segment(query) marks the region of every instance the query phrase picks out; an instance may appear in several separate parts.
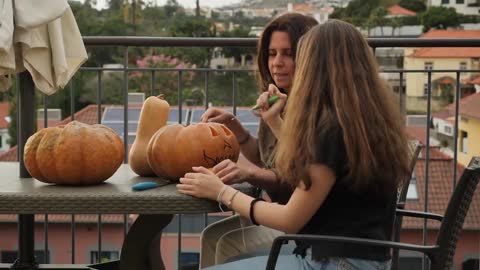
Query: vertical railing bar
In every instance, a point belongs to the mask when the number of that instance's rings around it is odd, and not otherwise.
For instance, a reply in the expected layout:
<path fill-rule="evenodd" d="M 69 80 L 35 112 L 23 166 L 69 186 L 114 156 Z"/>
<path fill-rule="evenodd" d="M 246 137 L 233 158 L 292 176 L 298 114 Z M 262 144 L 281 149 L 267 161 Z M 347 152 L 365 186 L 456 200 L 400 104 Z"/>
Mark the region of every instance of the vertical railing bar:
<path fill-rule="evenodd" d="M 454 133 L 454 161 L 453 182 L 453 186 L 452 193 L 455 188 L 456 184 L 457 173 L 458 147 L 458 136 L 459 106 L 459 102 L 462 97 L 461 96 L 461 91 L 460 86 L 461 88 L 460 79 L 460 71 L 456 71 L 456 82 L 455 103 L 455 112 Z"/>
<path fill-rule="evenodd" d="M 97 123 L 99 124 L 101 123 L 102 115 L 102 70 L 98 70 L 100 71 L 97 71 L 97 84 L 98 82 L 97 89 Z"/>
<path fill-rule="evenodd" d="M 48 249 L 49 251 L 48 236 L 48 214 L 45 214 L 44 221 L 44 242 L 45 240 L 44 247 L 44 261 L 46 264 L 49 263 L 49 254 Z"/>
<path fill-rule="evenodd" d="M 182 250 L 181 243 L 181 239 L 182 235 L 181 230 L 181 214 L 177 214 L 178 219 L 178 223 L 177 242 L 177 269 L 181 269 L 181 248 Z M 182 123 L 182 70 L 178 70 L 178 96 L 179 120 L 178 118 L 179 123 Z M 188 123 L 188 118 L 187 121 Z"/>
<path fill-rule="evenodd" d="M 181 230 L 182 224 L 182 214 L 179 214 L 177 215 L 178 219 L 178 223 L 177 242 L 177 265 L 178 265 L 177 269 L 180 270 L 181 268 L 181 254 L 182 246 L 181 242 L 182 234 Z"/>
<path fill-rule="evenodd" d="M 75 215 L 72 214 L 71 217 L 71 252 L 72 250 L 71 259 L 71 263 L 74 264 L 75 264 Z"/>
<path fill-rule="evenodd" d="M 97 223 L 98 229 L 98 250 L 97 263 L 101 263 L 102 244 L 102 216 L 100 213 L 98 216 L 98 225 Z"/>
<path fill-rule="evenodd" d="M 48 96 L 44 94 L 43 93 L 43 98 L 44 104 L 43 108 L 44 112 L 43 122 L 43 127 L 46 128 L 48 127 Z"/>
<path fill-rule="evenodd" d="M 233 71 L 232 78 L 232 88 L 233 94 L 232 99 L 233 109 L 233 113 L 236 117 L 237 113 L 236 102 L 236 73 L 237 72 Z"/>
<path fill-rule="evenodd" d="M 400 71 L 399 74 L 399 81 L 400 79 L 399 86 L 399 104 L 401 113 L 403 113 L 405 112 L 404 108 L 403 99 L 403 71 Z"/>
<path fill-rule="evenodd" d="M 208 105 L 209 99 L 208 91 L 209 83 L 209 74 L 210 74 L 209 70 L 205 70 L 204 73 L 204 81 L 205 105 L 205 109 L 206 111 L 209 107 L 209 103 Z M 208 213 L 205 213 L 204 216 L 204 229 L 208 224 Z"/>
<path fill-rule="evenodd" d="M 44 217 L 44 237 L 45 241 L 44 246 L 44 262 L 47 263 L 48 263 L 48 214 L 45 214 Z M 44 94 L 43 95 L 43 108 L 44 112 L 43 127 L 46 128 L 48 127 L 48 96 Z"/>
<path fill-rule="evenodd" d="M 431 106 L 432 91 L 431 89 L 432 71 L 429 70 L 427 74 L 428 79 L 427 84 L 427 114 L 426 135 L 426 139 L 425 170 L 425 188 L 424 197 L 425 195 L 424 204 L 424 211 L 428 213 L 428 198 L 429 174 L 430 144 L 430 128 Z M 427 220 L 428 219 L 424 218 L 423 229 L 423 244 L 426 245 L 427 241 Z M 423 259 L 423 263 L 422 265 L 423 269 L 426 269 L 427 258 L 424 254 Z"/>
<path fill-rule="evenodd" d="M 182 121 L 182 70 L 179 70 L 178 73 L 178 94 L 177 92 L 178 98 L 178 106 L 179 110 L 178 115 L 178 120 L 181 125 Z"/>
<path fill-rule="evenodd" d="M 71 263 L 75 265 L 75 216 L 73 213 L 71 216 L 71 248 L 72 252 L 71 257 Z M 70 83 L 70 107 L 71 105 L 70 111 L 70 115 L 71 121 L 75 121 L 75 100 L 74 96 L 75 96 L 74 82 L 73 77 Z"/>
<path fill-rule="evenodd" d="M 125 47 L 124 56 L 124 87 L 123 91 L 124 105 L 124 137 L 123 135 L 124 141 L 124 148 L 125 152 L 124 155 L 124 163 L 128 163 L 128 50 L 128 46 Z"/>
<path fill-rule="evenodd" d="M 151 96 L 154 96 L 155 94 L 155 70 L 151 70 Z"/>
<path fill-rule="evenodd" d="M 205 110 L 207 110 L 209 106 L 208 102 L 209 102 L 208 88 L 209 80 L 209 70 L 206 70 L 204 73 L 204 80 L 205 100 Z"/>
<path fill-rule="evenodd" d="M 26 168 L 23 157 L 24 151 L 24 146 L 29 136 L 35 133 L 35 90 L 33 80 L 30 74 L 26 71 L 25 71 L 17 75 L 16 92 L 17 90 L 17 115 L 18 123 L 17 128 L 18 148 L 19 174 L 21 178 L 27 178 L 31 177 Z M 13 267 L 20 265 L 35 267 L 36 265 L 34 253 L 34 214 L 18 214 L 18 247 L 19 245 L 17 260 Z"/>
<path fill-rule="evenodd" d="M 126 45 L 124 52 L 124 87 L 123 91 L 124 97 L 124 147 L 125 151 L 124 158 L 124 163 L 128 163 L 128 71 L 127 73 L 128 65 L 128 51 L 129 47 L 127 46 Z M 124 238 L 125 240 L 128 232 L 128 221 L 127 214 L 124 214 L 123 220 L 124 222 Z"/>
<path fill-rule="evenodd" d="M 70 109 L 71 121 L 74 121 L 75 119 L 75 95 L 74 82 L 74 78 L 72 77 L 70 84 L 70 104 L 71 108 Z"/>
<path fill-rule="evenodd" d="M 126 214 L 123 215 L 124 231 L 124 238 L 126 238 L 128 230 L 129 230 L 128 215 Z"/>

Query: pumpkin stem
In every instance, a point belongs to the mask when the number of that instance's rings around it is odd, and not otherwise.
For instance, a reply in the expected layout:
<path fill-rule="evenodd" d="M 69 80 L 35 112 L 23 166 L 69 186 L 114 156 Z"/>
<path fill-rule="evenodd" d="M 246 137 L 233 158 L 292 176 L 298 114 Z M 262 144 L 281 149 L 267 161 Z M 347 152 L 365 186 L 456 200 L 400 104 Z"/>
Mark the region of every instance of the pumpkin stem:
<path fill-rule="evenodd" d="M 156 97 L 163 100 L 164 100 L 164 94 L 160 94 Z"/>

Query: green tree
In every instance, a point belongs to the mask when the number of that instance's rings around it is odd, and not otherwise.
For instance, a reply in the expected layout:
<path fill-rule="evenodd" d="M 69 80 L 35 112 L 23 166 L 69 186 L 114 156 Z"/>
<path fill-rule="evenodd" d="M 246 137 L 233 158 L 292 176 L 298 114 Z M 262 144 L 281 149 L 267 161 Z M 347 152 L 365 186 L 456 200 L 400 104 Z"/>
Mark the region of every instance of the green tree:
<path fill-rule="evenodd" d="M 170 36 L 175 37 L 215 37 L 216 33 L 213 22 L 202 17 L 195 17 L 183 15 L 178 15 L 174 17 L 173 21 L 168 30 Z M 163 53 L 178 58 L 186 62 L 197 65 L 199 67 L 209 67 L 211 58 L 211 48 L 191 47 L 193 48 L 169 48 L 159 49 Z"/>
<path fill-rule="evenodd" d="M 237 58 L 242 56 L 242 55 L 255 53 L 255 48 L 249 47 L 227 47 L 222 49 L 226 57 L 235 57 Z M 249 32 L 251 31 L 247 28 L 245 27 L 239 27 L 235 28 L 231 31 L 221 33 L 220 37 L 250 37 Z"/>
<path fill-rule="evenodd" d="M 177 0 L 168 0 L 164 7 L 165 13 L 167 17 L 173 17 L 176 13 L 182 9 L 180 5 L 178 4 Z"/>
<path fill-rule="evenodd" d="M 380 26 L 381 31 L 381 35 L 384 36 L 383 27 L 384 27 L 386 23 L 386 19 L 385 18 L 388 13 L 386 8 L 381 6 L 372 10 L 368 19 L 368 20 L 372 22 L 372 25 Z"/>
<path fill-rule="evenodd" d="M 446 29 L 450 27 L 455 27 L 460 26 L 459 17 L 454 8 L 450 7 L 448 8 L 440 6 L 431 6 L 426 12 L 422 14 L 421 18 L 421 22 L 423 26 L 423 32 L 428 32 L 431 28 L 442 29 Z"/>
<path fill-rule="evenodd" d="M 400 6 L 407 9 L 415 12 L 420 13 L 424 12 L 426 10 L 426 6 L 424 2 L 421 0 L 399 0 L 401 1 L 397 4 Z"/>

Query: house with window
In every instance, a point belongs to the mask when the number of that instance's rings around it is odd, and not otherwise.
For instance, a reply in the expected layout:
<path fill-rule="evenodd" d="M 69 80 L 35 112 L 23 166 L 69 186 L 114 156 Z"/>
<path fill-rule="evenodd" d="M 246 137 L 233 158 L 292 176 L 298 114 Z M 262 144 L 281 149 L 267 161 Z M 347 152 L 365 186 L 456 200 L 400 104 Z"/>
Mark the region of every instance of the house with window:
<path fill-rule="evenodd" d="M 460 83 L 460 91 L 463 96 L 475 92 L 473 85 L 465 82 L 467 80 L 478 75 L 468 71 L 471 70 L 478 70 L 480 66 L 480 48 L 455 48 L 440 47 L 436 48 L 406 48 L 404 56 L 404 69 L 409 70 L 423 70 L 426 72 L 406 72 L 406 101 L 407 111 L 413 112 L 426 111 L 427 105 L 427 97 L 430 91 L 432 98 L 432 111 L 440 111 L 446 105 L 452 103 L 455 95 L 457 84 L 457 69 L 459 73 Z M 431 30 L 418 38 L 480 38 L 480 30 Z"/>
<path fill-rule="evenodd" d="M 450 7 L 454 8 L 456 11 L 458 13 L 466 15 L 479 15 L 480 11 L 480 2 L 477 0 L 428 0 L 427 3 L 428 6 L 441 6 L 449 8 Z"/>

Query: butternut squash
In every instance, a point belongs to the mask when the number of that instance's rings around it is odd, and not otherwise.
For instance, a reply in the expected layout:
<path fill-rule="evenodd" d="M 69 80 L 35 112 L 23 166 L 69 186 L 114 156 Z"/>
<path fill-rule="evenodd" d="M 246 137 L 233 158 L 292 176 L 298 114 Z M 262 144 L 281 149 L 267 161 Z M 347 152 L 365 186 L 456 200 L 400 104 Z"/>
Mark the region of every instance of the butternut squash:
<path fill-rule="evenodd" d="M 155 174 L 148 162 L 147 157 L 147 147 L 151 138 L 155 132 L 166 125 L 169 115 L 169 103 L 163 99 L 163 95 L 151 96 L 145 100 L 140 113 L 136 137 L 134 142 L 129 152 L 129 164 L 132 170 L 137 174 L 141 176 L 154 176 Z"/>

